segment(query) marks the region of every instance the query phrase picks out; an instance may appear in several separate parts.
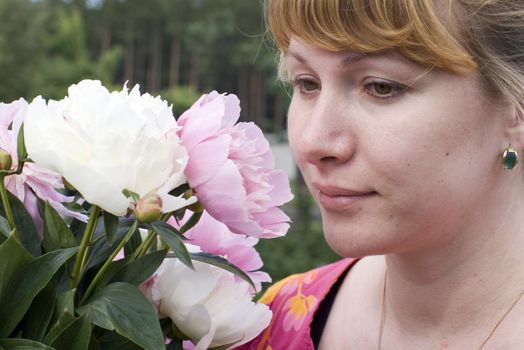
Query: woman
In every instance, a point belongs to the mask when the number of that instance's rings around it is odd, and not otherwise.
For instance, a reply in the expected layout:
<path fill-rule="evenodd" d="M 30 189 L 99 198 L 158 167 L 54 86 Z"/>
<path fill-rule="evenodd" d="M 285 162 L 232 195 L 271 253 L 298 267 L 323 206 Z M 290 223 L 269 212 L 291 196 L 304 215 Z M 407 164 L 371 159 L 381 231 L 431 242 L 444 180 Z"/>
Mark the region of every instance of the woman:
<path fill-rule="evenodd" d="M 273 286 L 262 300 L 271 305 L 275 317 L 268 329 L 243 349 L 522 349 L 524 345 L 524 235 L 524 180 L 517 152 L 524 148 L 524 0 L 270 0 L 267 5 L 269 26 L 281 53 L 281 76 L 294 87 L 289 113 L 289 142 L 310 191 L 321 207 L 325 237 L 332 248 L 342 256 L 362 258 L 347 259 L 323 268 L 287 278 Z"/>

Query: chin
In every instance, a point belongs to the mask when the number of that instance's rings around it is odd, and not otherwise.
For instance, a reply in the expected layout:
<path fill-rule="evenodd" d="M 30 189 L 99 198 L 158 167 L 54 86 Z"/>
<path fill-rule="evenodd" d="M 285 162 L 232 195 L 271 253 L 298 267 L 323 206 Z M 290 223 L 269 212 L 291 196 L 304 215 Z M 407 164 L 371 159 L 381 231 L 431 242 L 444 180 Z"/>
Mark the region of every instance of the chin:
<path fill-rule="evenodd" d="M 352 233 L 347 230 L 344 232 L 338 232 L 324 228 L 324 232 L 325 240 L 334 252 L 343 257 L 350 257 L 354 258 L 382 254 L 383 252 L 383 243 L 379 242 L 374 242 L 374 240 L 366 239 L 363 237 L 362 233 Z"/>
<path fill-rule="evenodd" d="M 367 229 L 359 225 L 342 225 L 338 227 L 334 227 L 328 223 L 323 222 L 323 228 L 325 240 L 334 252 L 343 257 L 349 257 L 354 258 L 375 255 L 381 255 L 390 253 L 394 250 L 391 244 L 388 244 L 383 232 L 371 228 Z M 359 227 L 358 230 L 353 228 Z"/>

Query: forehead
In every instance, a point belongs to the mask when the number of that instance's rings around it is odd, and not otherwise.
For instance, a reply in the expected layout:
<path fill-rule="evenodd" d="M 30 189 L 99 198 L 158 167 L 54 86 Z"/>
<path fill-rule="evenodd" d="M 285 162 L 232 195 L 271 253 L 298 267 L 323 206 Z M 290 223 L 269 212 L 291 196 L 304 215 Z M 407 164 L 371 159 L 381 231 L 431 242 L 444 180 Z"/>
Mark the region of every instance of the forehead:
<path fill-rule="evenodd" d="M 357 52 L 349 49 L 338 51 L 329 51 L 304 42 L 298 38 L 292 37 L 288 48 L 283 56 L 285 62 L 291 61 L 291 62 L 295 61 L 302 64 L 308 64 L 317 61 L 326 62 L 330 61 L 335 63 L 340 68 L 344 68 L 352 64 L 357 63 L 363 60 L 376 59 L 392 59 L 413 64 L 413 63 L 399 53 L 398 50 L 392 49 L 369 53 Z"/>

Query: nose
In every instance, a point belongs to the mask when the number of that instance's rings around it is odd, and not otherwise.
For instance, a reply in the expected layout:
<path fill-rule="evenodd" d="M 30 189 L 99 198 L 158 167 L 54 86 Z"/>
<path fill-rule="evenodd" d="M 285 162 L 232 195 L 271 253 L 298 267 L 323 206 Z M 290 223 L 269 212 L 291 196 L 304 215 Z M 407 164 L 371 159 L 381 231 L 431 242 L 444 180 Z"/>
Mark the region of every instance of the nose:
<path fill-rule="evenodd" d="M 321 94 L 313 101 L 292 100 L 289 112 L 288 125 L 290 142 L 294 150 L 297 160 L 320 166 L 331 164 L 339 164 L 347 162 L 353 157 L 356 149 L 356 142 L 355 131 L 352 126 L 351 105 L 337 94 Z"/>

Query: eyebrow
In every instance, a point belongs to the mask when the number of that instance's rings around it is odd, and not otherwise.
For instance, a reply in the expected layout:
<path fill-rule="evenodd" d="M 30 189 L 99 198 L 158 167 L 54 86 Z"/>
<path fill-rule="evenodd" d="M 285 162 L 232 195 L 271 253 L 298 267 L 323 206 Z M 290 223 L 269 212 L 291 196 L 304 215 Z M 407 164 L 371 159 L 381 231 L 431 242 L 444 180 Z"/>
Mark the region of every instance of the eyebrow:
<path fill-rule="evenodd" d="M 340 66 L 345 66 L 356 63 L 366 58 L 377 56 L 386 54 L 383 52 L 378 52 L 376 53 L 351 53 L 342 58 L 340 62 Z M 303 56 L 293 50 L 289 50 L 284 54 L 284 58 L 287 58 L 289 56 L 293 57 L 294 59 L 303 64 L 307 64 L 309 62 Z"/>

